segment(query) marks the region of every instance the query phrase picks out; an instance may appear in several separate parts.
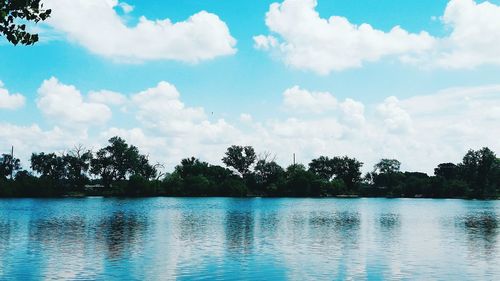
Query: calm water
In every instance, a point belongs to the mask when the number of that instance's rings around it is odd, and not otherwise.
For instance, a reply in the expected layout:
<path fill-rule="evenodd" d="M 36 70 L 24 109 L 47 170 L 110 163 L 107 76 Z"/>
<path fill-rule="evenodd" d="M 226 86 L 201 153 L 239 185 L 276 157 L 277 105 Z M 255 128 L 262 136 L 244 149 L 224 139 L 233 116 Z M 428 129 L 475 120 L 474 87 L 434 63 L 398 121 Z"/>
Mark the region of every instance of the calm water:
<path fill-rule="evenodd" d="M 439 280 L 500 280 L 500 201 L 486 201 L 385 199 L 227 199 L 223 198 L 195 199 L 156 198 L 148 199 L 119 199 L 87 198 L 38 200 L 28 199 L 0 200 L 0 279 L 34 280 L 47 279 L 117 280 L 130 279 L 153 280 L 215 280 L 247 279 L 258 280 L 307 280 L 364 279 L 375 280 L 398 279 Z"/>

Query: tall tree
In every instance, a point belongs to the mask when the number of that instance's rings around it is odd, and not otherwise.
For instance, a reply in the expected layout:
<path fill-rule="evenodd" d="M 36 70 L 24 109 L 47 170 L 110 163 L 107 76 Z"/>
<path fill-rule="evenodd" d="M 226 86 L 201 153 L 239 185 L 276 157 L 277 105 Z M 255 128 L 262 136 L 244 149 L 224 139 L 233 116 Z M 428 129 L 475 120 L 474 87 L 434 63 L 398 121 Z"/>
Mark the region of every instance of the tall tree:
<path fill-rule="evenodd" d="M 335 172 L 332 165 L 332 160 L 327 157 L 323 156 L 318 157 L 320 158 L 314 159 L 309 163 L 309 171 L 313 172 L 316 175 L 320 178 L 324 180 L 329 181 L 332 179 L 335 174 Z"/>
<path fill-rule="evenodd" d="M 128 145 L 125 140 L 119 137 L 113 137 L 108 140 L 109 145 L 99 150 L 91 161 L 91 173 L 100 176 L 105 186 L 110 186 L 114 181 L 127 179 L 128 176 L 135 175 L 141 176 L 148 179 L 153 178 L 156 173 L 155 168 L 149 164 L 149 162 L 146 156 L 140 154 L 138 148 L 132 145 Z"/>
<path fill-rule="evenodd" d="M 382 174 L 386 174 L 395 173 L 400 171 L 401 162 L 395 159 L 381 159 L 379 163 L 377 163 L 374 167 L 374 171 Z"/>
<path fill-rule="evenodd" d="M 395 159 L 381 159 L 380 162 L 374 165 L 374 170 L 371 175 L 375 186 L 380 187 L 387 188 L 391 193 L 401 180 L 402 174 L 400 171 L 401 162 Z M 399 195 L 398 193 L 393 195 Z"/>
<path fill-rule="evenodd" d="M 31 166 L 32 170 L 36 172 L 45 178 L 49 179 L 53 181 L 60 181 L 66 177 L 66 170 L 64 160 L 62 156 L 58 156 L 54 153 L 49 153 L 47 154 L 42 152 L 38 154 L 34 152 L 31 157 Z"/>
<path fill-rule="evenodd" d="M 447 180 L 451 180 L 455 179 L 458 175 L 459 171 L 458 166 L 452 163 L 440 163 L 437 168 L 434 169 L 434 172 L 435 176 L 439 176 L 442 177 Z"/>
<path fill-rule="evenodd" d="M 75 147 L 65 155 L 63 157 L 66 167 L 67 176 L 73 186 L 80 189 L 83 187 L 88 180 L 88 178 L 86 174 L 89 170 L 92 157 L 92 153 L 90 150 L 86 150 L 82 145 Z"/>
<path fill-rule="evenodd" d="M 475 197 L 482 197 L 488 193 L 492 193 L 498 184 L 495 179 L 496 175 L 496 169 L 497 159 L 495 153 L 488 148 L 485 147 L 477 151 L 469 150 L 463 158 L 462 163 L 459 164 L 460 174 L 463 180 L 465 180 L 473 191 Z"/>
<path fill-rule="evenodd" d="M 349 191 L 350 190 L 354 190 L 356 186 L 361 180 L 361 168 L 363 163 L 359 161 L 354 158 L 350 158 L 346 156 L 342 157 L 334 157 L 331 161 L 331 166 L 336 178 L 343 180 Z"/>
<path fill-rule="evenodd" d="M 272 184 L 276 184 L 280 179 L 284 177 L 285 170 L 274 161 L 267 162 L 266 160 L 258 160 L 255 166 L 255 171 L 257 183 L 267 187 Z"/>
<path fill-rule="evenodd" d="M 18 23 L 21 21 L 30 21 L 35 23 L 46 20 L 51 14 L 51 9 L 44 9 L 43 5 L 40 0 L 0 0 L 0 34 L 4 35 L 8 41 L 15 45 L 19 43 L 26 45 L 31 45 L 39 40 L 38 34 L 32 34 L 27 31 L 27 27 L 25 23 Z"/>
<path fill-rule="evenodd" d="M 244 177 L 250 173 L 250 168 L 255 162 L 257 157 L 253 147 L 249 146 L 240 146 L 234 145 L 229 147 L 226 152 L 225 157 L 222 158 L 222 161 L 226 166 L 234 168 L 238 173 Z"/>
<path fill-rule="evenodd" d="M 0 158 L 0 178 L 4 178 L 5 179 L 8 177 L 12 177 L 15 172 L 21 169 L 20 160 L 14 157 L 14 158 L 9 154 L 3 154 Z"/>

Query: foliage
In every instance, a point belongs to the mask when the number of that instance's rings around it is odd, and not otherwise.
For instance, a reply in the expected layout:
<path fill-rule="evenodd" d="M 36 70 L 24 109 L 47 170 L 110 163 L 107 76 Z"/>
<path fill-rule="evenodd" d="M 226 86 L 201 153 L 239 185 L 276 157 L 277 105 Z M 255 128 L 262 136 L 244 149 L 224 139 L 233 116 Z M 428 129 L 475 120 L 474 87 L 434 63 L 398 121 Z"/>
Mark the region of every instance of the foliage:
<path fill-rule="evenodd" d="M 44 9 L 40 0 L 0 0 L 0 34 L 4 35 L 8 41 L 15 45 L 19 43 L 26 45 L 31 45 L 37 42 L 39 38 L 37 34 L 32 34 L 27 31 L 27 27 L 25 23 L 18 23 L 21 21 L 30 21 L 35 23 L 46 20 L 51 14 L 51 9 Z"/>
<path fill-rule="evenodd" d="M 323 156 L 318 157 L 320 158 L 314 159 L 309 163 L 309 170 L 317 176 L 324 180 L 329 181 L 332 179 L 335 174 L 334 170 L 332 166 L 332 161 L 330 158 Z"/>
<path fill-rule="evenodd" d="M 0 158 L 0 178 L 7 179 L 5 178 L 10 177 L 12 178 L 15 173 L 19 170 L 21 169 L 20 160 L 14 157 L 14 158 L 9 154 L 3 154 Z"/>
<path fill-rule="evenodd" d="M 363 164 L 354 158 L 321 156 L 309 162 L 308 169 L 303 164 L 293 164 L 284 169 L 276 161 L 262 158 L 257 161 L 254 149 L 249 146 L 231 146 L 222 161 L 232 169 L 210 164 L 194 157 L 182 159 L 171 174 L 160 173 L 149 162 L 148 157 L 140 153 L 138 148 L 117 137 L 113 137 L 108 141 L 108 145 L 100 149 L 95 153 L 80 146 L 66 153 L 33 153 L 31 157 L 31 168 L 34 174 L 22 169 L 19 159 L 3 154 L 0 163 L 0 196 L 15 197 L 38 197 L 72 195 L 137 196 L 269 196 L 314 197 L 335 196 L 344 195 L 441 198 L 495 198 L 500 194 L 500 160 L 491 149 L 470 150 L 466 153 L 461 163 L 442 163 L 435 168 L 433 176 L 418 172 L 400 172 L 401 163 L 395 159 L 382 159 L 361 181 L 361 168 Z"/>
<path fill-rule="evenodd" d="M 481 197 L 495 193 L 496 190 L 500 184 L 497 175 L 499 169 L 498 160 L 494 152 L 486 147 L 476 151 L 470 149 L 463 158 L 462 162 L 458 166 L 460 170 L 461 179 L 465 181 L 471 188 L 473 198 L 474 197 Z"/>
<path fill-rule="evenodd" d="M 396 173 L 400 171 L 400 167 L 401 165 L 400 161 L 399 161 L 395 159 L 381 159 L 379 163 L 377 163 L 374 167 L 374 172 L 377 172 L 381 174 L 385 174 Z"/>
<path fill-rule="evenodd" d="M 256 181 L 261 191 L 273 194 L 276 193 L 278 185 L 281 185 L 285 177 L 285 172 L 283 168 L 273 161 L 268 162 L 265 160 L 258 160 L 255 166 L 255 173 Z"/>
<path fill-rule="evenodd" d="M 153 166 L 149 164 L 148 157 L 140 154 L 138 148 L 132 145 L 128 145 L 125 140 L 119 137 L 114 137 L 108 140 L 109 145 L 99 150 L 91 161 L 91 167 L 90 172 L 96 176 L 100 176 L 104 185 L 108 187 L 114 182 L 126 180 L 129 176 L 136 175 L 140 176 L 146 179 L 150 179 L 155 177 L 157 171 Z"/>
<path fill-rule="evenodd" d="M 234 145 L 227 149 L 225 156 L 222 161 L 226 166 L 234 168 L 240 175 L 245 176 L 249 174 L 251 165 L 255 162 L 257 157 L 254 149 L 250 146 L 244 146 L 246 147 Z"/>

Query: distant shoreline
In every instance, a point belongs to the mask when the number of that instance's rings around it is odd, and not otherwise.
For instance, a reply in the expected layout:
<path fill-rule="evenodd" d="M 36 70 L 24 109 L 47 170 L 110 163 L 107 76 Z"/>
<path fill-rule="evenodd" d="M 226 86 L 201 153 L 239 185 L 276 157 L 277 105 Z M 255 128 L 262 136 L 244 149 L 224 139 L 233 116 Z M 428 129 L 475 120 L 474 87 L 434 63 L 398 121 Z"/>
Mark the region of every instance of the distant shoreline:
<path fill-rule="evenodd" d="M 467 200 L 493 201 L 500 200 L 500 197 L 486 197 L 482 198 L 462 197 L 408 197 L 400 196 L 402 197 L 388 196 L 371 196 L 349 195 L 318 196 L 265 196 L 258 195 L 236 196 L 183 196 L 161 195 L 140 196 L 120 195 L 90 194 L 64 194 L 66 195 L 54 196 L 22 196 L 0 197 L 0 200 L 5 199 L 66 199 L 89 198 L 105 198 L 128 199 L 160 198 L 191 198 L 195 199 L 202 198 L 223 198 L 246 199 L 255 199 L 259 198 L 266 199 L 369 199 L 373 198 L 388 199 L 444 199 Z"/>
<path fill-rule="evenodd" d="M 486 147 L 479 150 L 468 150 L 461 163 L 442 163 L 437 165 L 433 175 L 415 171 L 401 171 L 401 161 L 383 158 L 373 166 L 373 170 L 363 175 L 362 168 L 363 162 L 348 156 L 321 156 L 311 160 L 307 165 L 294 162 L 286 167 L 282 167 L 268 154 L 259 154 L 250 146 L 231 145 L 221 159 L 224 166 L 211 164 L 194 157 L 182 159 L 172 172 L 166 172 L 164 165 L 150 163 L 149 155 L 141 154 L 138 148 L 119 137 L 113 137 L 108 140 L 108 145 L 94 152 L 80 146 L 62 154 L 41 152 L 32 154 L 29 166 L 31 170 L 23 169 L 20 160 L 15 157 L 12 149 L 10 154 L 2 154 L 0 158 L 0 198 L 5 197 L 23 198 L 104 196 L 109 197 L 152 197 L 156 196 L 189 197 L 224 197 L 323 198 L 328 197 L 343 198 L 374 197 L 397 198 L 421 198 L 498 199 L 500 195 L 500 160 L 492 150 Z"/>

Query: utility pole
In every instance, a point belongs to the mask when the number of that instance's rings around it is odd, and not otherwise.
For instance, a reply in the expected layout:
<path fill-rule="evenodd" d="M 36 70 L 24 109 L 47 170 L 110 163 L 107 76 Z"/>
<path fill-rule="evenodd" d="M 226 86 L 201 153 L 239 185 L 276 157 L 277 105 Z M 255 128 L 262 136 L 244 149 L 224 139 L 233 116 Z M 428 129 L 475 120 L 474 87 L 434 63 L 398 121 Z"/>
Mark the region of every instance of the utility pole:
<path fill-rule="evenodd" d="M 11 174 L 11 180 L 13 180 L 13 176 L 14 162 L 14 147 L 12 144 L 11 151 L 11 155 L 10 166 L 11 172 L 10 170 Z"/>
<path fill-rule="evenodd" d="M 295 159 L 295 153 L 293 153 L 293 165 L 294 167 L 296 162 Z"/>

